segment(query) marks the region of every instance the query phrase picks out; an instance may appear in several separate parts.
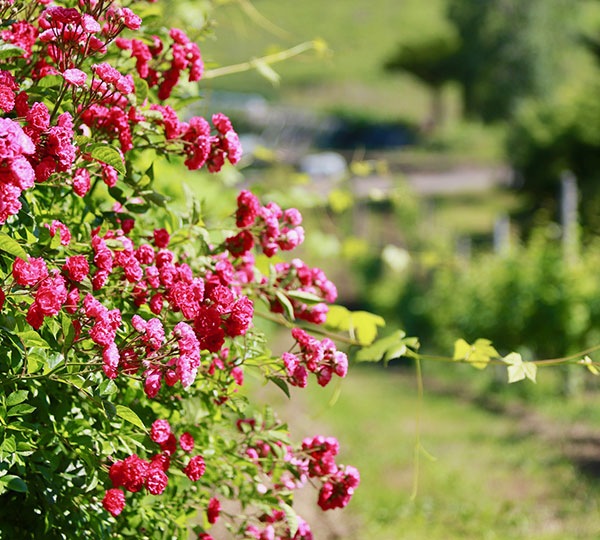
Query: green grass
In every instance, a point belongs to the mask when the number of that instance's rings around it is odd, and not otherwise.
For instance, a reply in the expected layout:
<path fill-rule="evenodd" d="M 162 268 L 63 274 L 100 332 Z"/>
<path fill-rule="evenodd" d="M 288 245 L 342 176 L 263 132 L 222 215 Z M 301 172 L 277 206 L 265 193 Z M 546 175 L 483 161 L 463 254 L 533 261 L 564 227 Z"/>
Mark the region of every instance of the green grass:
<path fill-rule="evenodd" d="M 417 405 L 414 379 L 392 370 L 371 370 L 355 368 L 344 382 L 339 400 L 332 408 L 327 405 L 334 388 L 321 389 L 314 384 L 294 397 L 306 406 L 311 422 L 298 413 L 298 406 L 282 408 L 282 415 L 291 421 L 293 433 L 296 427 L 308 434 L 316 428 L 339 438 L 342 447 L 341 462 L 355 464 L 361 470 L 361 483 L 350 505 L 336 520 L 351 520 L 353 532 L 343 540 L 374 538 L 379 540 L 518 539 L 587 539 L 597 537 L 599 489 L 580 476 L 574 466 L 561 456 L 560 449 L 525 433 L 513 419 L 489 412 L 453 397 L 436 395 L 425 390 L 421 427 L 421 439 L 424 446 L 437 459 L 434 463 L 422 456 L 418 498 L 412 502 L 414 424 Z M 317 529 L 316 539 L 326 540 Z"/>
<path fill-rule="evenodd" d="M 205 82 L 208 88 L 256 92 L 291 103 L 321 109 L 341 108 L 355 110 L 388 119 L 390 114 L 418 122 L 428 110 L 429 98 L 422 85 L 409 76 L 385 74 L 382 66 L 401 42 L 415 41 L 444 30 L 443 0 L 428 0 L 427 4 L 419 0 L 375 0 L 366 4 L 363 0 L 345 0 L 341 2 L 261 0 L 253 2 L 261 14 L 283 31 L 283 35 L 277 35 L 258 25 L 235 3 L 222 6 L 215 13 L 215 41 L 208 40 L 202 45 L 203 54 L 208 63 L 228 65 L 316 38 L 321 38 L 326 41 L 332 53 L 329 57 L 317 58 L 311 53 L 273 67 L 282 75 L 282 85 L 277 89 L 257 73 L 235 75 Z M 455 103 L 456 95 L 450 91 L 449 99 Z"/>

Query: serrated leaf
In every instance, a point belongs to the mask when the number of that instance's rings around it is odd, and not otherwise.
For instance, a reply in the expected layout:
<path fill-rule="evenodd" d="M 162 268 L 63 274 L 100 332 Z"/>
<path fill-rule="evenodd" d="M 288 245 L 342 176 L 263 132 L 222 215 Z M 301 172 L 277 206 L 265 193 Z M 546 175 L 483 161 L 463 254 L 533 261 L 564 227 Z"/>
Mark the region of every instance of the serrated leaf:
<path fill-rule="evenodd" d="M 404 344 L 400 343 L 405 334 L 400 329 L 390 335 L 377 341 L 373 344 L 358 351 L 356 358 L 356 362 L 377 362 L 381 360 L 392 347 L 396 347 Z"/>
<path fill-rule="evenodd" d="M 17 390 L 9 395 L 6 402 L 7 408 L 21 403 L 27 399 L 28 394 L 28 390 Z"/>
<path fill-rule="evenodd" d="M 15 438 L 12 434 L 4 440 L 1 446 L 2 446 L 2 450 L 8 453 L 14 453 L 17 449 Z"/>
<path fill-rule="evenodd" d="M 127 407 L 122 405 L 116 405 L 116 415 L 130 423 L 142 429 L 142 430 L 146 431 L 146 427 L 142 421 L 134 411 Z"/>
<path fill-rule="evenodd" d="M 536 382 L 537 366 L 534 362 L 523 362 L 521 355 L 517 353 L 511 353 L 502 360 L 508 364 L 508 382 L 511 383 L 517 382 L 526 378 L 530 379 L 534 383 Z"/>
<path fill-rule="evenodd" d="M 0 232 L 0 250 L 4 251 L 16 257 L 18 257 L 27 262 L 27 254 L 24 250 L 19 244 L 16 240 L 4 233 Z"/>
<path fill-rule="evenodd" d="M 289 527 L 290 531 L 289 536 L 293 538 L 298 530 L 299 524 L 297 515 L 293 508 L 286 504 L 285 502 L 281 501 L 281 506 L 285 514 L 287 523 Z"/>
<path fill-rule="evenodd" d="M 463 339 L 460 339 L 455 342 L 453 360 L 464 360 L 468 362 L 474 367 L 478 369 L 485 369 L 490 362 L 491 358 L 496 358 L 500 356 L 492 345 L 491 347 L 491 341 L 486 339 L 482 338 L 478 339 L 471 345 Z"/>
<path fill-rule="evenodd" d="M 91 157 L 113 167 L 118 172 L 124 175 L 126 172 L 121 155 L 115 147 L 111 145 L 103 143 L 97 143 L 92 146 Z"/>

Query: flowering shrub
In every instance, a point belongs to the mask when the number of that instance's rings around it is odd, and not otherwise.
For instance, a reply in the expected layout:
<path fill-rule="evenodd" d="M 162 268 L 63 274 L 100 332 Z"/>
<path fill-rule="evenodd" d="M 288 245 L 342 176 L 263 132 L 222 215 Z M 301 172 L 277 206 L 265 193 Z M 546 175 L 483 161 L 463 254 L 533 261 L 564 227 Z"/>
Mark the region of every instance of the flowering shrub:
<path fill-rule="evenodd" d="M 7 538 L 189 537 L 189 527 L 206 540 L 212 524 L 224 519 L 239 538 L 309 540 L 310 528 L 292 509 L 294 492 L 308 482 L 318 488 L 315 502 L 324 510 L 346 506 L 360 480 L 357 469 L 337 463 L 338 441 L 318 435 L 296 445 L 270 408 L 258 411 L 240 391 L 247 369 L 253 369 L 288 393 L 288 386 L 307 387 L 311 373 L 321 386 L 347 374 L 348 359 L 322 331 L 305 325 L 322 325 L 338 292 L 322 271 L 298 259 L 274 264 L 266 275 L 255 266 L 257 251 L 267 257 L 296 248 L 305 239 L 301 213 L 292 208 L 283 210 L 274 203 L 263 204 L 249 191 L 241 191 L 231 223 L 208 232 L 193 205 L 188 216 L 168 220 L 167 198 L 153 189 L 153 168 L 139 166 L 139 151 L 181 158 L 189 170 L 219 171 L 225 163 L 238 164 L 243 150 L 234 128 L 224 114 L 184 119 L 178 109 L 180 80 L 201 81 L 204 67 L 199 46 L 178 28 L 165 29 L 136 15 L 137 6 L 123 7 L 111 1 L 0 0 L 0 326 L 0 387 L 0 525 Z M 289 351 L 273 356 L 253 322 L 261 304 L 290 329 Z"/>

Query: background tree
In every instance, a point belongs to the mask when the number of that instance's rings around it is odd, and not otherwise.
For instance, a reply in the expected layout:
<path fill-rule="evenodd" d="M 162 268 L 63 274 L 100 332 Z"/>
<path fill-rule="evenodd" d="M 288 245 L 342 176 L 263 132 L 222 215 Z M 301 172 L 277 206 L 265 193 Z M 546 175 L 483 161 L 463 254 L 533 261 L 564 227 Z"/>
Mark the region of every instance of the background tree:
<path fill-rule="evenodd" d="M 422 126 L 423 131 L 428 132 L 432 131 L 442 123 L 444 118 L 444 108 L 442 92 L 444 85 L 455 77 L 456 71 L 456 55 L 460 48 L 460 41 L 456 32 L 452 27 L 447 34 L 434 36 L 427 40 L 420 43 L 402 44 L 394 55 L 386 62 L 384 67 L 388 71 L 405 71 L 415 76 L 431 89 L 431 108 L 429 116 L 424 122 Z"/>

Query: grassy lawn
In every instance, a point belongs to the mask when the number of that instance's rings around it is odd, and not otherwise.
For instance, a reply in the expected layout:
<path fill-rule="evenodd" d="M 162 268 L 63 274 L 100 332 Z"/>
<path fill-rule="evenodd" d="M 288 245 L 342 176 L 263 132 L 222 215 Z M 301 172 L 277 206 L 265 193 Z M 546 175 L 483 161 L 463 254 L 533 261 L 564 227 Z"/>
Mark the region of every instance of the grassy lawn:
<path fill-rule="evenodd" d="M 281 402 L 281 414 L 292 423 L 292 431 L 310 433 L 319 430 L 338 437 L 342 448 L 341 462 L 354 464 L 361 470 L 362 481 L 350 506 L 336 516 L 336 520 L 351 520 L 353 533 L 342 536 L 345 540 L 371 538 L 382 540 L 437 539 L 554 539 L 597 538 L 599 489 L 581 476 L 573 465 L 561 456 L 560 449 L 529 434 L 513 419 L 484 410 L 451 396 L 443 396 L 425 392 L 422 417 L 421 438 L 423 445 L 437 459 L 434 463 L 422 456 L 418 498 L 412 502 L 414 423 L 417 403 L 414 379 L 396 371 L 354 368 L 342 387 L 340 398 L 333 407 L 327 406 L 335 388 L 322 389 L 314 384 L 302 393 L 297 393 L 291 403 L 303 402 L 310 420 Z M 334 537 L 320 534 L 316 526 L 316 539 L 325 540 Z"/>

